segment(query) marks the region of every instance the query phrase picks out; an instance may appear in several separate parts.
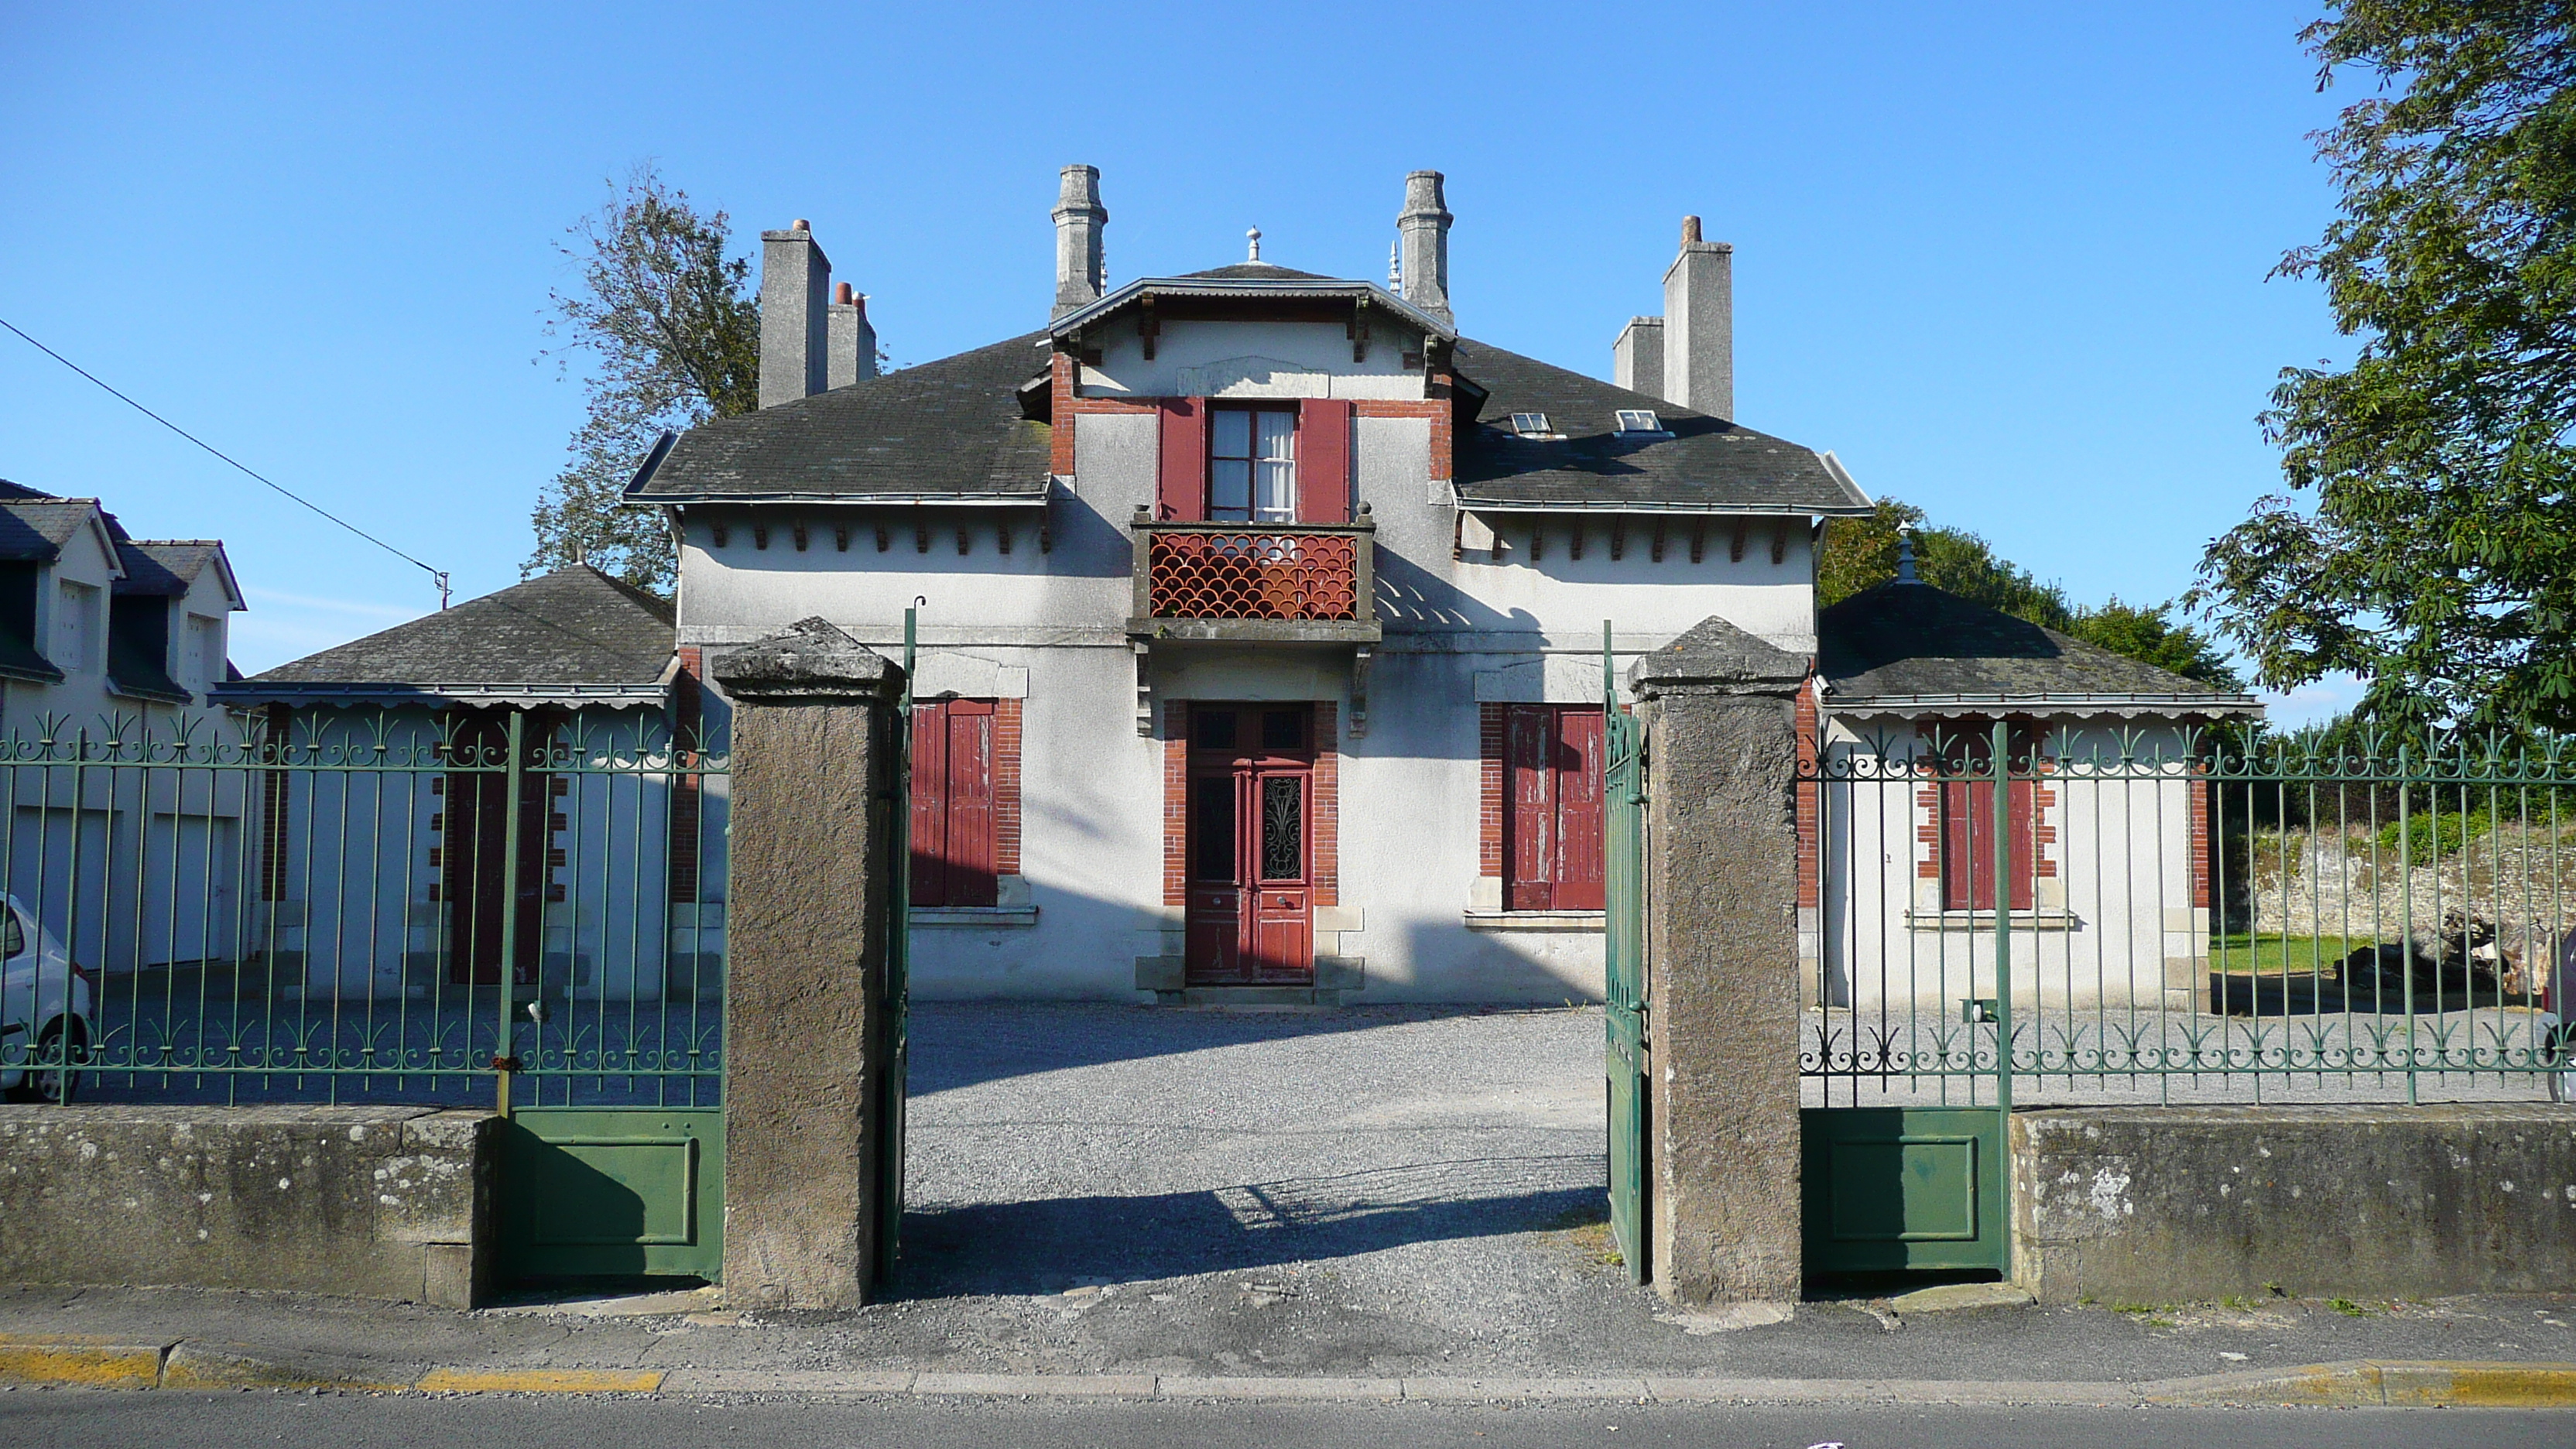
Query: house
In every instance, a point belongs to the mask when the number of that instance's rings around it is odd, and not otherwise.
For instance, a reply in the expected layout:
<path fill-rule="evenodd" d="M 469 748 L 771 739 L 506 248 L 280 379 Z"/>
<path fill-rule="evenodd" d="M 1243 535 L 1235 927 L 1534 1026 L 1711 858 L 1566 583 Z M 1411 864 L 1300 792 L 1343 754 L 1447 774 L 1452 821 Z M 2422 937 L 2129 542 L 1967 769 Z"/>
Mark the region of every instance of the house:
<path fill-rule="evenodd" d="M 308 993 L 454 998 L 499 981 L 506 963 L 515 982 L 553 989 L 631 1003 L 717 987 L 698 959 L 721 952 L 721 815 L 702 813 L 698 778 L 671 770 L 676 748 L 696 744 L 694 683 L 676 670 L 669 603 L 579 564 L 240 680 L 219 691 L 226 703 L 257 712 L 272 769 L 263 772 L 251 952 L 292 969 Z M 523 744 L 518 848 L 509 849 L 507 744 L 515 724 Z M 504 902 L 521 903 L 505 943 Z"/>
<path fill-rule="evenodd" d="M 61 497 L 0 480 L 0 729 L 15 760 L 213 760 L 240 743 L 233 719 L 211 696 L 228 676 L 228 619 L 247 605 L 219 540 L 135 540 L 97 499 Z M 9 797 L 3 873 L 12 892 L 67 944 L 76 963 L 111 973 L 224 958 L 236 923 L 241 807 L 239 789 L 211 771 L 166 770 L 146 782 L 142 771 L 76 773 L 68 764 L 16 764 L 5 771 Z M 168 901 L 166 910 L 110 911 L 109 902 Z"/>
<path fill-rule="evenodd" d="M 1601 714 L 1625 664 L 1713 615 L 1802 658 L 1814 653 L 1813 548 L 1822 519 L 1870 507 L 1835 458 L 1734 420 L 1730 250 L 1687 220 L 1658 317 L 1632 320 L 1614 345 L 1615 385 L 1462 334 L 1448 287 L 1449 212 L 1438 172 L 1407 177 L 1390 284 L 1288 268 L 1258 255 L 1188 275 L 1107 281 L 1098 172 L 1077 165 L 1060 177 L 1052 309 L 1021 335 L 878 377 L 862 299 L 832 296 L 829 264 L 807 225 L 763 233 L 761 410 L 697 426 L 654 450 L 626 496 L 665 511 L 679 545 L 677 644 L 684 672 L 703 679 L 707 657 L 817 615 L 891 654 L 918 599 L 912 987 L 925 995 L 1224 1001 L 1567 1000 L 1601 991 Z"/>
<path fill-rule="evenodd" d="M 2208 726 L 2261 714 L 2255 698 L 2176 675 L 1925 584 L 1915 578 L 1909 540 L 1896 579 L 1820 611 L 1816 673 L 1801 703 L 1801 734 L 1817 779 L 1800 790 L 1802 956 L 1810 1006 L 1916 1010 L 1935 1022 L 1955 1019 L 1959 1002 L 1994 995 L 1994 925 L 1999 893 L 2019 940 L 2012 955 L 2014 1000 L 2049 1008 L 2190 1009 L 2209 978 L 2212 904 L 2210 788 L 2201 774 Z M 1939 776 L 1991 769 L 1993 727 L 2004 721 L 2009 762 L 2028 777 L 2008 784 L 2008 886 L 1997 891 L 1994 784 Z"/>

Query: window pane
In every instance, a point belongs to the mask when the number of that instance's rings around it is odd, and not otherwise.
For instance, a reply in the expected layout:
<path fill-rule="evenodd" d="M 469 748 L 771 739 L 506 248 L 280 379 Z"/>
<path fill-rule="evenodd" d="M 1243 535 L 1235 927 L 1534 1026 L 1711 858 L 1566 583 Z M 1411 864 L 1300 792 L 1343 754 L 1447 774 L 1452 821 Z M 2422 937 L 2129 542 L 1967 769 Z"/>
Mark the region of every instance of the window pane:
<path fill-rule="evenodd" d="M 1265 749 L 1290 750 L 1301 748 L 1304 743 L 1304 724 L 1306 711 L 1302 709 L 1276 709 L 1264 711 L 1262 722 L 1262 743 Z"/>
<path fill-rule="evenodd" d="M 1211 749 L 1233 749 L 1236 742 L 1236 713 L 1232 710 L 1193 709 L 1192 714 L 1193 743 L 1195 747 Z"/>
<path fill-rule="evenodd" d="M 1253 415 L 1244 411 L 1219 409 L 1214 414 L 1214 433 L 1213 456 L 1243 458 L 1251 456 L 1251 431 Z"/>
<path fill-rule="evenodd" d="M 1260 451 L 1259 456 L 1266 459 L 1290 460 L 1294 457 L 1294 413 L 1265 411 L 1258 414 Z"/>
<path fill-rule="evenodd" d="M 1235 880 L 1235 814 L 1236 782 L 1231 776 L 1200 777 L 1191 781 L 1191 879 L 1204 882 L 1229 882 Z"/>
<path fill-rule="evenodd" d="M 1296 514 L 1296 482 L 1293 462 L 1265 461 L 1256 464 L 1259 471 L 1259 516 L 1266 521 L 1294 521 Z"/>
<path fill-rule="evenodd" d="M 1303 878 L 1303 837 L 1302 780 L 1294 776 L 1269 776 L 1262 779 L 1261 873 L 1264 880 L 1297 880 Z"/>
<path fill-rule="evenodd" d="M 1242 521 L 1251 518 L 1252 494 L 1251 472 L 1254 466 L 1250 461 L 1218 459 L 1211 466 L 1210 516 L 1213 521 Z"/>

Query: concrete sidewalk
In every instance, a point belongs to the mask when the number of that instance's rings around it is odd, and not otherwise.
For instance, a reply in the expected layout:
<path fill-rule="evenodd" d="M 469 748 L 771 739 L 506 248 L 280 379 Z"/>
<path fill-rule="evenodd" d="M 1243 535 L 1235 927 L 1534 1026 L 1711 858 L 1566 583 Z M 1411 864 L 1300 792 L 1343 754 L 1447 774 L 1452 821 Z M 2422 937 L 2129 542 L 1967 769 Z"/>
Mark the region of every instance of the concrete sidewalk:
<path fill-rule="evenodd" d="M 2576 1406 L 2576 1297 L 2463 1299 L 2430 1304 L 2206 1306 L 2147 1311 L 2000 1306 L 1906 1317 L 1881 1300 L 1803 1305 L 1788 1321 L 1748 1326 L 1675 1317 L 1674 1336 L 1693 1346 L 1690 1361 L 1641 1365 L 1604 1355 L 1535 1371 L 1497 1369 L 1457 1355 L 1441 1371 L 1251 1374 L 1215 1372 L 1206 1364 L 1123 1362 L 1088 1371 L 1032 1371 L 998 1362 L 970 1336 L 894 1356 L 860 1351 L 887 1321 L 913 1318 L 900 1304 L 829 1317 L 763 1317 L 722 1311 L 708 1292 L 534 1302 L 468 1313 L 307 1297 L 140 1290 L 0 1291 L 0 1384 L 99 1388 L 1109 1398 L 2041 1404 L 2260 1404 Z M 1092 1294 L 1065 1300 L 1058 1311 L 1083 1311 Z"/>

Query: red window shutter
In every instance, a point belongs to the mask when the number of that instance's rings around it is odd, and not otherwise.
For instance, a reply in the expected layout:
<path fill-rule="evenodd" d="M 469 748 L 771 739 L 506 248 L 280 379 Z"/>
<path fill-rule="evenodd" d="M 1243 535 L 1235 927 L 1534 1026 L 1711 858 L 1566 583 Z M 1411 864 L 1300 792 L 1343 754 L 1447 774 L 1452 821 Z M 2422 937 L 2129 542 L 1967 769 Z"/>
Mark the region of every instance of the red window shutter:
<path fill-rule="evenodd" d="M 996 840 L 992 762 L 994 711 L 991 701 L 955 700 L 947 705 L 947 819 L 944 831 L 947 904 L 954 906 L 990 906 L 997 903 Z"/>
<path fill-rule="evenodd" d="M 1509 807 L 1505 908 L 1512 910 L 1554 910 L 1558 854 L 1556 835 L 1556 771 L 1552 768 L 1555 740 L 1553 712 L 1543 706 L 1511 706 L 1506 719 L 1506 790 Z"/>
<path fill-rule="evenodd" d="M 1997 895 L 1994 878 L 1994 784 L 1990 781 L 1968 781 L 1943 784 L 1940 838 L 1942 854 L 1943 906 L 1945 910 L 1993 910 Z M 2035 782 L 2017 779 L 2010 784 L 2011 869 L 2010 903 L 2011 910 L 2029 910 L 2033 907 Z"/>
<path fill-rule="evenodd" d="M 1207 410 L 1203 398 L 1169 398 L 1161 402 L 1160 441 L 1156 518 L 1166 521 L 1195 522 L 1205 519 L 1207 484 Z"/>
<path fill-rule="evenodd" d="M 1347 400 L 1312 399 L 1302 402 L 1298 430 L 1298 521 L 1306 523 L 1344 523 L 1352 519 L 1352 435 L 1353 403 Z"/>
<path fill-rule="evenodd" d="M 2010 783 L 2011 868 L 2010 909 L 2033 910 L 2034 865 L 2033 849 L 2035 794 L 2035 781 L 2015 780 Z"/>
<path fill-rule="evenodd" d="M 910 818 L 910 903 L 916 906 L 948 905 L 947 845 L 948 791 L 948 737 L 947 707 L 941 703 L 915 706 L 912 748 Z"/>
<path fill-rule="evenodd" d="M 1568 708 L 1556 712 L 1558 735 L 1556 764 L 1558 868 L 1554 894 L 1557 910 L 1598 910 L 1604 908 L 1603 843 L 1604 716 L 1598 709 Z"/>

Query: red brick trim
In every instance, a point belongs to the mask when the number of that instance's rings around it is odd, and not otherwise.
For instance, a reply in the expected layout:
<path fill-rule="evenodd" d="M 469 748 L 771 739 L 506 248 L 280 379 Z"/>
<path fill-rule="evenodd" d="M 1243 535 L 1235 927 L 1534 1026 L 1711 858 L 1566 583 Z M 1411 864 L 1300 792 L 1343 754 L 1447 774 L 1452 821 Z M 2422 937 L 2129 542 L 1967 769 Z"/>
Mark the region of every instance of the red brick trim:
<path fill-rule="evenodd" d="M 1411 418 L 1427 420 L 1430 424 L 1429 477 L 1436 481 L 1445 481 L 1453 477 L 1455 404 L 1451 396 L 1450 380 L 1446 374 L 1435 374 L 1426 388 L 1432 396 L 1422 401 L 1393 399 L 1359 400 L 1354 403 L 1356 417 L 1365 418 Z"/>
<path fill-rule="evenodd" d="M 2194 764 L 2188 789 L 2190 797 L 2190 863 L 2192 886 L 2192 906 L 2207 909 L 2212 903 L 2211 798 L 2214 787 L 2205 777 L 2205 767 Z"/>
<path fill-rule="evenodd" d="M 703 776 L 692 770 L 700 761 L 695 751 L 683 748 L 675 751 L 674 761 L 680 770 L 671 777 L 666 891 L 671 904 L 695 903 L 700 893 Z M 674 681 L 670 729 L 676 746 L 698 741 L 701 730 L 703 690 L 703 649 L 696 645 L 677 649 L 679 672 Z"/>
<path fill-rule="evenodd" d="M 1816 694 L 1818 683 L 1812 675 L 1796 696 L 1795 725 L 1798 772 L 1794 803 L 1797 846 L 1798 906 L 1813 909 L 1821 905 L 1821 844 L 1820 787 L 1817 776 L 1819 753 L 1819 716 Z"/>
<path fill-rule="evenodd" d="M 1168 701 L 1164 710 L 1163 842 L 1163 901 L 1166 906 L 1183 906 L 1186 902 L 1187 758 L 1188 724 L 1186 701 Z"/>
<path fill-rule="evenodd" d="M 1333 701 L 1316 701 L 1313 707 L 1313 734 L 1315 749 L 1311 808 L 1313 905 L 1338 906 L 1338 704 Z"/>
<path fill-rule="evenodd" d="M 1505 704 L 1484 701 L 1478 705 L 1479 785 L 1479 877 L 1501 879 L 1504 867 Z"/>
<path fill-rule="evenodd" d="M 1022 813 L 1021 784 L 1022 776 L 1023 700 L 1012 698 L 995 700 L 993 777 L 996 875 L 1008 876 L 1021 874 Z"/>

